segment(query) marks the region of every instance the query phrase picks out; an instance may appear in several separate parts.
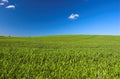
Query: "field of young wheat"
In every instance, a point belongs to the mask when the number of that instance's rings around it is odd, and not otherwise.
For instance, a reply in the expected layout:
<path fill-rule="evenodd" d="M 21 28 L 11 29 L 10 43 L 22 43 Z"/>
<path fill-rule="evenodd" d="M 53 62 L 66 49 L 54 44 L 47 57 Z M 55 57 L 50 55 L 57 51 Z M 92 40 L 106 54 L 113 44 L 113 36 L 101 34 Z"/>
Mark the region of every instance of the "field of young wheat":
<path fill-rule="evenodd" d="M 54 36 L 34 37 L 0 37 L 0 79 L 120 79 L 120 36 L 106 36 L 86 35 L 67 35 L 65 36 Z"/>

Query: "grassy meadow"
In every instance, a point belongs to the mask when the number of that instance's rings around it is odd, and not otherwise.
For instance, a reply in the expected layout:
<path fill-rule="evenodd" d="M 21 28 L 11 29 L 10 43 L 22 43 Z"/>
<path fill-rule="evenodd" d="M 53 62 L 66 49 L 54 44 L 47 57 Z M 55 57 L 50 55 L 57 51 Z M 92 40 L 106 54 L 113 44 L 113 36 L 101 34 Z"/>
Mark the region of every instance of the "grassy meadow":
<path fill-rule="evenodd" d="M 87 35 L 62 35 L 60 36 L 53 36 L 33 37 L 0 37 L 0 79 L 120 79 L 120 36 L 107 36 Z"/>

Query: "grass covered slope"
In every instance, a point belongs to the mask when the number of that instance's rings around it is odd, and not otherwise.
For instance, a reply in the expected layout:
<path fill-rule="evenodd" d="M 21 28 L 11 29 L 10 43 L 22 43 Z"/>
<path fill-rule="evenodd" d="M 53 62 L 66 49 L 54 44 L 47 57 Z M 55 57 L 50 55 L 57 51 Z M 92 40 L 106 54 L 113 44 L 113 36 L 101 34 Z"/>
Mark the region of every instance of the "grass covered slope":
<path fill-rule="evenodd" d="M 0 37 L 0 79 L 119 79 L 120 77 L 120 37 L 118 36 L 107 36 L 79 35 L 73 35 L 69 36 L 56 36 L 40 37 L 36 37 L 32 38 L 32 37 L 27 38 L 21 37 L 22 38 L 14 37 Z"/>

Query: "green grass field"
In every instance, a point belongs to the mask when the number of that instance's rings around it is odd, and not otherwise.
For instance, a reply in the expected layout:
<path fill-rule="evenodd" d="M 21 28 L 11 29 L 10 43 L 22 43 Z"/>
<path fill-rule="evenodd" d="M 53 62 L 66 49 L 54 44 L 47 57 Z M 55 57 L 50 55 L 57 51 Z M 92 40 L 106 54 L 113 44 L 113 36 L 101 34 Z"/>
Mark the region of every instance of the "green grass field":
<path fill-rule="evenodd" d="M 120 79 L 120 36 L 107 36 L 87 35 L 67 35 L 65 36 L 54 36 L 34 37 L 0 37 L 0 79 Z"/>

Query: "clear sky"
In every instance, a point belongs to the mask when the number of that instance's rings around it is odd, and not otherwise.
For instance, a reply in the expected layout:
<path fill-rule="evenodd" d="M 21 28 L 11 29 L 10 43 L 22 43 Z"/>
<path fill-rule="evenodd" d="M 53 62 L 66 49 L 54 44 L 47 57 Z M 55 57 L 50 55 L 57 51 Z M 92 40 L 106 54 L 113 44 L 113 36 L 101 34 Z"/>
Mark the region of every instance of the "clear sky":
<path fill-rule="evenodd" d="M 0 0 L 0 35 L 4 35 L 21 36 L 34 36 L 53 35 L 74 34 L 90 34 L 109 35 L 120 35 L 120 0 Z"/>

